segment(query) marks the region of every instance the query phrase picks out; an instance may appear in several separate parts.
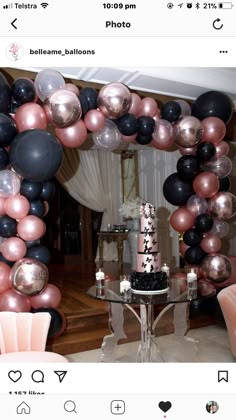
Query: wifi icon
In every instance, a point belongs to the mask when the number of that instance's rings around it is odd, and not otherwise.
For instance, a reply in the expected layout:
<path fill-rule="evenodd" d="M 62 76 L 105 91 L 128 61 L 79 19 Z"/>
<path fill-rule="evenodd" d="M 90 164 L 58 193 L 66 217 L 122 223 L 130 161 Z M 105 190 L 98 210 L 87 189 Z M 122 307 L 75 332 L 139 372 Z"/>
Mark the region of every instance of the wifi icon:
<path fill-rule="evenodd" d="M 43 2 L 45 3 L 41 3 L 41 5 L 44 9 L 48 7 L 47 6 L 50 4 Z"/>

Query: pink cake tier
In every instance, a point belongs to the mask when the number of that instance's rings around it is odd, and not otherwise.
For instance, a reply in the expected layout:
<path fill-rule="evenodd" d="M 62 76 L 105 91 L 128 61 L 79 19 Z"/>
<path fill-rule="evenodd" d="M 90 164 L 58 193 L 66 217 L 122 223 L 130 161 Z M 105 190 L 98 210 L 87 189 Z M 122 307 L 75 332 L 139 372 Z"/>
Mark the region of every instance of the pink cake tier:
<path fill-rule="evenodd" d="M 143 203 L 140 208 L 140 214 L 141 218 L 140 223 L 140 231 L 146 233 L 155 231 L 155 208 L 152 204 L 148 203 Z"/>
<path fill-rule="evenodd" d="M 147 253 L 137 253 L 136 266 L 136 271 L 139 273 L 152 273 L 159 272 L 161 269 L 161 258 L 160 253 L 157 252 L 149 254 Z"/>
<path fill-rule="evenodd" d="M 138 238 L 138 252 L 145 253 L 149 253 L 147 254 L 158 252 L 157 232 L 153 231 L 154 232 L 144 233 L 139 233 Z"/>

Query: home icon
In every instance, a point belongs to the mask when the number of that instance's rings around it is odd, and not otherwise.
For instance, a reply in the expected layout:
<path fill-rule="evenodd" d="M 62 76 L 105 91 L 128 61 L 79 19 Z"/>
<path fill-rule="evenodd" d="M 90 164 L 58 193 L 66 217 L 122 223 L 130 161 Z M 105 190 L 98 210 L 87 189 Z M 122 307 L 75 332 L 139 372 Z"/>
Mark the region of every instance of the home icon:
<path fill-rule="evenodd" d="M 30 408 L 27 404 L 23 401 L 17 408 L 16 410 L 17 414 L 30 414 L 31 409 Z"/>

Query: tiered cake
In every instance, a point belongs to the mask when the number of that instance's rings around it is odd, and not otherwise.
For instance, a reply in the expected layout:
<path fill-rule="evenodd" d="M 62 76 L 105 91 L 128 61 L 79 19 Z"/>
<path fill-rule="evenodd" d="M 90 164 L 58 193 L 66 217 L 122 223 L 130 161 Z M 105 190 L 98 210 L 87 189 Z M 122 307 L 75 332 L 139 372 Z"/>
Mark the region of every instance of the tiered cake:
<path fill-rule="evenodd" d="M 136 271 L 131 274 L 131 287 L 134 293 L 148 293 L 152 294 L 157 293 L 163 293 L 168 290 L 167 274 L 160 271 L 161 263 L 160 253 L 158 250 L 158 243 L 155 213 L 155 207 L 149 203 L 143 203 L 140 207 L 140 213 L 141 217 L 140 222 L 140 232 L 138 236 L 138 248 L 136 264 Z"/>

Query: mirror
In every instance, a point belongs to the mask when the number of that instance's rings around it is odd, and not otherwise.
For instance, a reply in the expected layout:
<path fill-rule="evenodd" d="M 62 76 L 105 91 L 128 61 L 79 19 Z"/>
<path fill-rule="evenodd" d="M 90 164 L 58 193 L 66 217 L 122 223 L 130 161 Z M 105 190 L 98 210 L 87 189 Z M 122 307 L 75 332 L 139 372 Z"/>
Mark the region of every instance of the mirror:
<path fill-rule="evenodd" d="M 138 158 L 137 151 L 121 151 L 121 169 L 122 183 L 123 201 L 131 200 L 136 198 L 139 194 L 138 171 Z"/>

